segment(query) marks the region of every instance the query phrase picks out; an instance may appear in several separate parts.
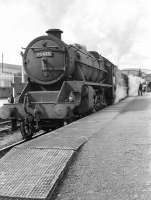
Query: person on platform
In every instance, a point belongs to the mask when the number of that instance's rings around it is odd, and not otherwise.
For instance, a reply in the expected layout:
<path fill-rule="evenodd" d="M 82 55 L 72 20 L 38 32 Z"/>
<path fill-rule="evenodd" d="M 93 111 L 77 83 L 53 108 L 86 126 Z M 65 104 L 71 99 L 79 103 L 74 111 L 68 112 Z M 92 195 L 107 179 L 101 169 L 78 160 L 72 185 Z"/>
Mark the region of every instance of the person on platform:
<path fill-rule="evenodd" d="M 138 92 L 138 96 L 142 96 L 143 94 L 143 90 L 142 83 L 139 84 Z"/>
<path fill-rule="evenodd" d="M 143 96 L 146 92 L 147 90 L 147 85 L 144 83 L 142 87 Z"/>
<path fill-rule="evenodd" d="M 15 119 L 11 119 L 11 130 L 13 131 L 17 130 L 17 120 Z M 12 94 L 11 94 L 9 98 L 8 99 L 9 103 L 14 103 L 14 98 Z"/>

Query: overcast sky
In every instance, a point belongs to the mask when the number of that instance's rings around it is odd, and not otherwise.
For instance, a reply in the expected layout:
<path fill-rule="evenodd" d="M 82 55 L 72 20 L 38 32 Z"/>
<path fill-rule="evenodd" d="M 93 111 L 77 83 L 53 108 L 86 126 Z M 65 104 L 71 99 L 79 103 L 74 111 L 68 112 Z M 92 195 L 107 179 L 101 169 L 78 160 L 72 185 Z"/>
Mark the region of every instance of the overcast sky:
<path fill-rule="evenodd" d="M 63 30 L 63 40 L 67 43 L 79 43 L 86 46 L 88 50 L 97 50 L 101 54 L 106 57 L 122 69 L 125 67 L 135 67 L 151 69 L 151 0 L 75 0 L 0 0 L 0 54 L 4 53 L 4 62 L 14 64 L 22 64 L 22 60 L 20 55 L 21 47 L 26 47 L 28 43 L 36 37 L 45 34 L 45 31 L 50 28 L 59 28 Z"/>

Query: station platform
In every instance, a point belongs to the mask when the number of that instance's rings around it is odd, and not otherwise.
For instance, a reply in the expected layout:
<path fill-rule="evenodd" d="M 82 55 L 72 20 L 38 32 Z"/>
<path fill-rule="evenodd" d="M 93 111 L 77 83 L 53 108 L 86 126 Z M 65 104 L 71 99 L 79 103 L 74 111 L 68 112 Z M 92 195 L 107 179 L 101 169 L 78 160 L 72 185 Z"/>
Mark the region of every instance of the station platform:
<path fill-rule="evenodd" d="M 35 139 L 15 147 L 0 160 L 0 199 L 27 199 L 38 200 L 42 199 L 69 200 L 102 200 L 106 199 L 110 200 L 143 199 L 151 199 L 151 120 L 151 94 L 145 96 L 137 97 L 130 97 L 115 105 L 106 108 L 98 112 L 88 116 L 80 120 Z"/>

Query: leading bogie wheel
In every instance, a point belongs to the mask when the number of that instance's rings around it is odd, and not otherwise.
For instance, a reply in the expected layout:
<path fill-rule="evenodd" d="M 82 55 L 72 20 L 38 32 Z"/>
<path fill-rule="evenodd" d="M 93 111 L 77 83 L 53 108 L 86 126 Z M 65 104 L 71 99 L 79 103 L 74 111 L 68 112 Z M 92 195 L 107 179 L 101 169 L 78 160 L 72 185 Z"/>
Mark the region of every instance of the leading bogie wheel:
<path fill-rule="evenodd" d="M 21 133 L 23 138 L 24 139 L 28 140 L 31 139 L 34 133 L 34 128 L 32 124 L 33 123 L 27 123 L 27 121 L 23 120 L 25 121 L 21 121 L 20 126 Z"/>

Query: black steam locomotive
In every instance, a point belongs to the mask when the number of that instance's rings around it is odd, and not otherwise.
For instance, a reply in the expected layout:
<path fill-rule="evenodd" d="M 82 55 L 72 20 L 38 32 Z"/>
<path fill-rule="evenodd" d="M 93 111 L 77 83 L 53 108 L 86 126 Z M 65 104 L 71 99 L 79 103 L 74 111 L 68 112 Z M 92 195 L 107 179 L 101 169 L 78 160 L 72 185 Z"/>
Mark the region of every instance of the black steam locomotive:
<path fill-rule="evenodd" d="M 5 104 L 4 107 L 5 111 L 4 118 L 16 119 L 20 122 L 21 132 L 24 138 L 28 139 L 31 138 L 34 132 L 40 129 L 47 130 L 62 126 L 66 122 L 68 123 L 75 119 L 93 112 L 113 103 L 115 98 L 115 92 L 118 83 L 124 86 L 125 90 L 127 90 L 127 79 L 124 75 L 120 76 L 120 82 L 118 79 L 119 75 L 117 76 L 120 72 L 117 67 L 97 52 L 93 51 L 88 51 L 80 45 L 66 45 L 61 39 L 61 35 L 62 31 L 58 29 L 51 29 L 47 31 L 47 35 L 38 37 L 29 43 L 23 55 L 23 64 L 28 77 L 28 81 L 19 98 L 18 102 L 10 104 Z"/>

